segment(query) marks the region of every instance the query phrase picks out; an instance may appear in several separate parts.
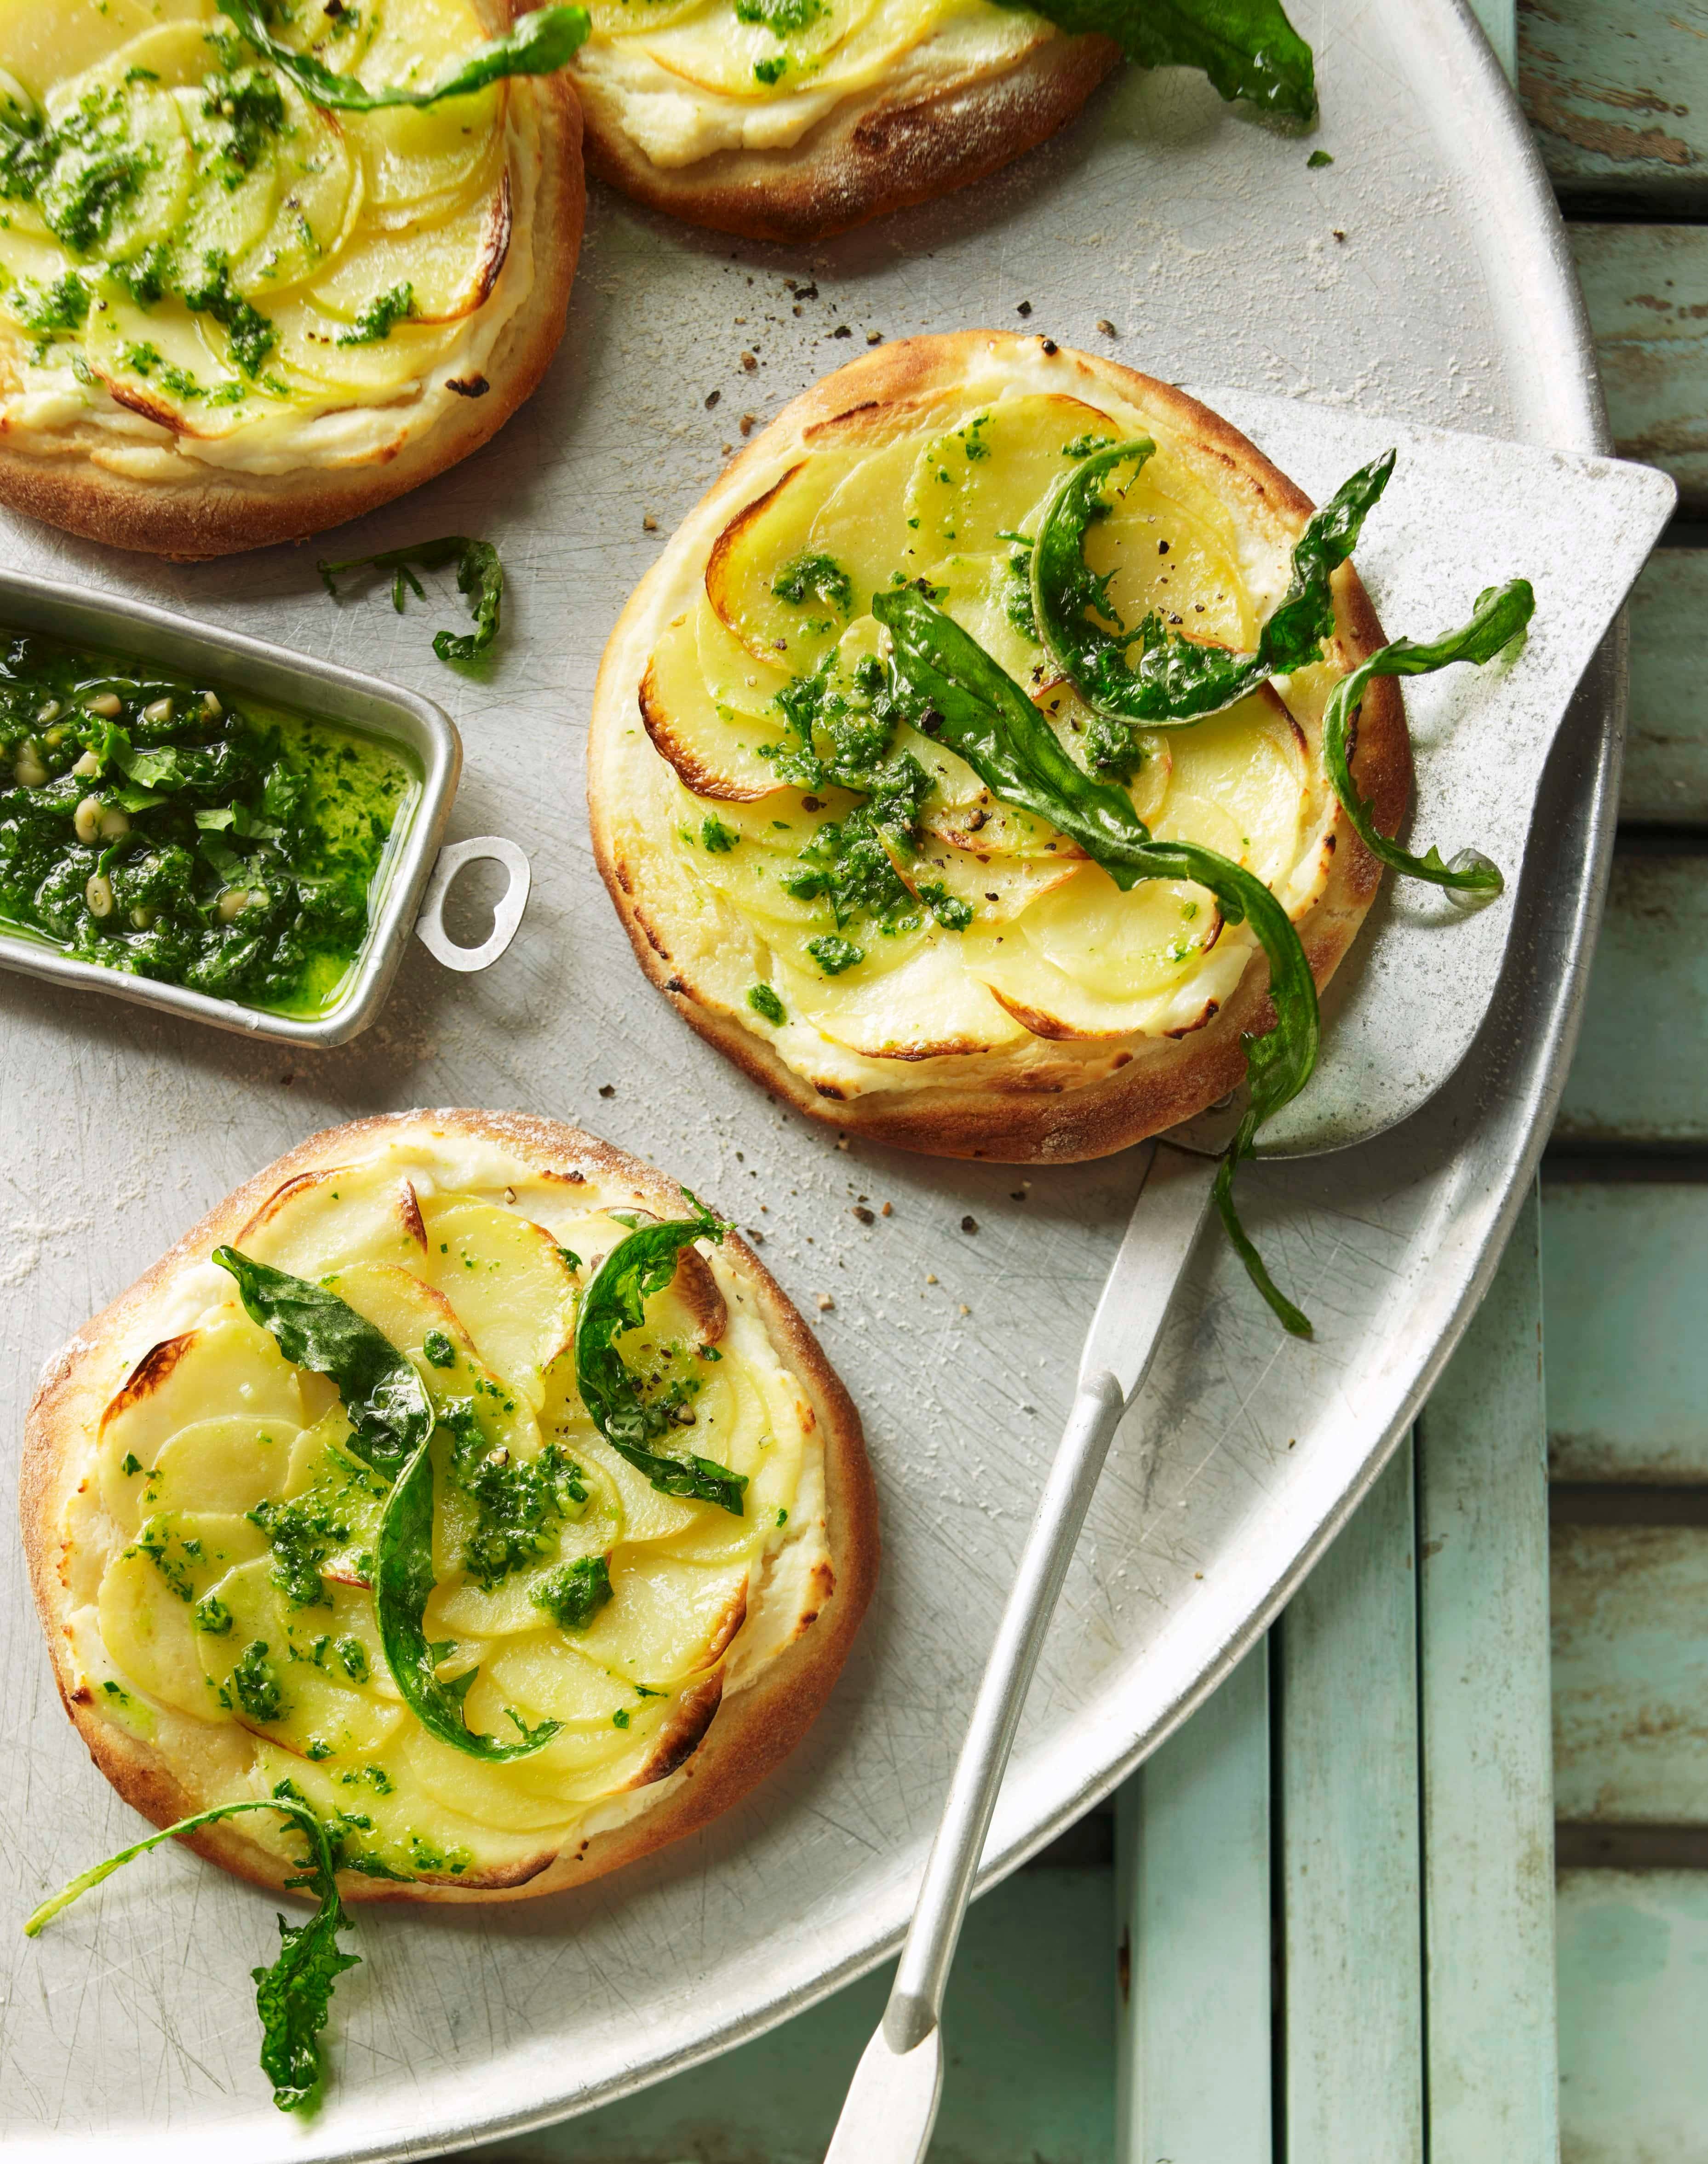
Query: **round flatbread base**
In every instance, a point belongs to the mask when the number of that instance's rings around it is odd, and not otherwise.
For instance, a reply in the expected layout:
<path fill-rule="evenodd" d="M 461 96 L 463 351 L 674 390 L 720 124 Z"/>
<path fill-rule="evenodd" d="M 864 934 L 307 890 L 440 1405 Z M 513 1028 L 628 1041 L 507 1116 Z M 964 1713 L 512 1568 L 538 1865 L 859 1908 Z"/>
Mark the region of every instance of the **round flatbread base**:
<path fill-rule="evenodd" d="M 1118 46 L 1106 38 L 1052 36 L 1001 72 L 922 81 L 902 91 L 880 89 L 840 103 L 786 150 L 723 150 L 679 169 L 655 165 L 626 133 L 596 84 L 579 80 L 586 113 L 587 163 L 595 174 L 644 204 L 692 223 L 758 240 L 789 244 L 812 242 L 978 181 L 1047 139 L 1070 120 L 1122 59 Z"/>
<path fill-rule="evenodd" d="M 349 1162 L 353 1151 L 449 1135 L 488 1142 L 535 1171 L 575 1170 L 624 1184 L 660 1216 L 685 1214 L 682 1190 L 653 1167 L 581 1130 L 533 1116 L 447 1109 L 380 1116 L 317 1133 L 229 1195 L 145 1274 L 92 1321 L 49 1364 L 28 1414 L 19 1493 L 23 1535 L 33 1586 L 61 1698 L 97 1764 L 127 1803 L 161 1827 L 204 1805 L 158 1747 L 98 1716 L 78 1678 L 68 1643 L 65 1513 L 77 1449 L 122 1379 L 122 1355 L 178 1274 L 234 1236 L 281 1184 L 305 1173 Z M 795 1639 L 707 1719 L 686 1701 L 675 1746 L 685 1754 L 673 1774 L 658 1784 L 658 1801 L 618 1826 L 571 1844 L 518 1883 L 481 1886 L 389 1882 L 344 1873 L 339 1883 L 346 1903 L 402 1900 L 465 1904 L 533 1898 L 590 1883 L 689 1833 L 728 1809 L 783 1761 L 813 1722 L 840 1671 L 875 1585 L 880 1553 L 876 1498 L 857 1410 L 809 1329 L 747 1242 L 731 1233 L 723 1247 L 752 1289 L 771 1342 L 803 1387 L 822 1434 L 829 1555 L 815 1586 L 816 1613 L 801 1615 Z M 295 1867 L 243 1835 L 240 1818 L 204 1827 L 185 1839 L 199 1854 L 255 1883 L 286 1892 Z"/>

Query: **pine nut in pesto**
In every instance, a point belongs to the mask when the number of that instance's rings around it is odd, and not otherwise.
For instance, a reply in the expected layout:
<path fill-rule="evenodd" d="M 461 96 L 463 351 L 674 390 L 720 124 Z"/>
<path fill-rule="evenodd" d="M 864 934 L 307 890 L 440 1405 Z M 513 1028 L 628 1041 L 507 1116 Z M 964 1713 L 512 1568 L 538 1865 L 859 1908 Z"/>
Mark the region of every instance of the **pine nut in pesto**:
<path fill-rule="evenodd" d="M 403 748 L 342 723 L 275 706 L 113 654 L 0 630 L 0 927 L 40 937 L 76 959 L 283 1015 L 313 1018 L 336 1006 L 367 938 L 372 901 L 396 832 L 422 792 L 422 773 Z"/>

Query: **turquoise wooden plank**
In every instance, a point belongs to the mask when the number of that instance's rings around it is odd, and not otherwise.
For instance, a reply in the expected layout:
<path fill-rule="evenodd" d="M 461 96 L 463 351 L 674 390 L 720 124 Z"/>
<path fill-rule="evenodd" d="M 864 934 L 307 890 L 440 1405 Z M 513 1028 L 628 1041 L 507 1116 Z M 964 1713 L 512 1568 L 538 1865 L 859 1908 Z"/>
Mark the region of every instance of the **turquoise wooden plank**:
<path fill-rule="evenodd" d="M 1118 2164 L 1270 2164 L 1271 2151 L 1270 1766 L 1267 1647 L 1260 1643 L 1193 1719 L 1125 1785 L 1117 1801 L 1117 1914 L 1125 1935 L 1127 1988 L 1117 2018 L 1116 2125 Z"/>
<path fill-rule="evenodd" d="M 1471 0 L 1472 8 L 1510 81 L 1516 76 L 1517 49 L 1516 10 L 1511 0 Z"/>
<path fill-rule="evenodd" d="M 1690 1526 L 1555 1524 L 1551 1561 L 1556 1807 L 1561 1820 L 1708 1825 L 1708 1528 Z"/>
<path fill-rule="evenodd" d="M 1444 2164 L 1545 2164 L 1558 2144 L 1548 1584 L 1548 1537 L 1542 1364 L 1541 1208 L 1532 1194 L 1490 1292 L 1419 1420 L 1417 1513 L 1429 2151 Z"/>
<path fill-rule="evenodd" d="M 1679 225 L 1607 224 L 1574 224 L 1569 232 L 1595 338 L 1614 438 L 1622 455 L 1658 465 L 1674 475 L 1681 491 L 1681 512 L 1698 517 L 1708 510 L 1708 228 Z"/>
<path fill-rule="evenodd" d="M 1408 1441 L 1289 1607 L 1282 1621 L 1280 1867 L 1284 1882 L 1286 2155 L 1298 2159 L 1358 2159 L 1358 2164 L 1416 2164 L 1423 2153 L 1423 2019 L 1412 1452 Z"/>
<path fill-rule="evenodd" d="M 1696 0 L 1674 0 L 1662 8 L 1637 0 L 1528 0 L 1518 20 L 1518 85 L 1552 178 L 1569 202 L 1579 195 L 1630 203 L 1666 202 L 1676 210 L 1689 208 L 1708 186 L 1708 11 Z"/>
<path fill-rule="evenodd" d="M 948 2072 L 943 2105 L 930 2157 L 941 2164 L 1108 2164 L 1113 2152 L 1114 1945 L 1112 1870 L 1033 1868 L 1018 1872 L 973 1905 L 962 1939 L 945 2009 Z M 758 2040 L 649 2090 L 542 2132 L 468 2153 L 491 2164 L 503 2157 L 540 2164 L 819 2164 L 859 2057 L 881 2015 L 891 1976 L 888 1967 Z"/>
<path fill-rule="evenodd" d="M 1708 1873 L 1663 1872 L 1635 1873 L 1586 1870 L 1562 1873 L 1558 1894 L 1562 2164 L 1695 2164 L 1708 2152 L 1708 2051 L 1702 2047 L 1703 2009 L 1708 2003 Z"/>
<path fill-rule="evenodd" d="M 1708 1334 L 1701 1327 L 1703 1287 L 1708 1284 L 1708 1185 L 1648 1183 L 1550 1182 L 1545 1190 L 1542 1234 L 1550 1465 L 1555 1479 L 1568 1482 L 1708 1484 Z"/>
<path fill-rule="evenodd" d="M 1616 855 L 1606 917 L 1594 964 L 1585 1020 L 1555 1130 L 1557 1137 L 1599 1142 L 1635 1141 L 1699 1145 L 1708 1138 L 1708 859 L 1686 852 Z"/>
<path fill-rule="evenodd" d="M 1638 580 L 1631 601 L 1631 704 L 1621 805 L 1621 819 L 1627 823 L 1708 828 L 1708 550 L 1668 547 L 1655 553 Z"/>

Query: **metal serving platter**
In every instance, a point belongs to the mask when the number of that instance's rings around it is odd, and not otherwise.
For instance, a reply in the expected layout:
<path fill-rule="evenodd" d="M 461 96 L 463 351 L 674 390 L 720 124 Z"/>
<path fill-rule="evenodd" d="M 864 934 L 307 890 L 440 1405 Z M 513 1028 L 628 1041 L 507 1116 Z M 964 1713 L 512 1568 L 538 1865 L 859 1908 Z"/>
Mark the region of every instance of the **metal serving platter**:
<path fill-rule="evenodd" d="M 432 659 L 428 612 L 324 596 L 306 549 L 183 569 L 118 558 L 19 523 L 7 533 L 8 559 L 363 666 L 452 706 L 468 750 L 454 826 L 507 827 L 533 856 L 537 899 L 502 968 L 454 981 L 410 950 L 381 1016 L 356 1043 L 320 1053 L 245 1043 L 155 1011 L 0 976 L 0 1260 L 8 1449 L 40 1360 L 235 1181 L 318 1125 L 410 1103 L 516 1106 L 581 1120 L 660 1162 L 764 1234 L 765 1258 L 810 1313 L 863 1410 L 884 1499 L 885 1578 L 829 1710 L 781 1774 L 706 1832 L 577 1896 L 495 1909 L 369 1914 L 335 2010 L 330 2099 L 306 2125 L 275 2114 L 259 2074 L 246 1972 L 272 1939 L 272 1902 L 176 1851 L 134 1866 L 33 1945 L 6 1933 L 0 2128 L 20 2159 L 412 2156 L 528 2125 L 633 2088 L 778 2020 L 874 1963 L 895 1941 L 1137 1168 L 1127 1159 L 1044 1172 L 929 1162 L 849 1143 L 769 1101 L 686 1029 L 640 980 L 591 862 L 581 745 L 598 654 L 621 602 L 739 431 L 879 333 L 1024 322 L 1163 373 L 1584 451 L 1600 444 L 1594 367 L 1560 228 L 1517 110 L 1469 14 L 1447 0 L 1323 0 L 1303 22 L 1317 50 L 1332 168 L 1308 171 L 1306 144 L 1229 117 L 1192 77 L 1126 75 L 1056 142 L 980 189 L 803 255 L 686 232 L 597 192 L 565 344 L 543 391 L 482 454 L 353 533 L 344 554 L 458 529 L 496 538 L 510 574 L 506 638 L 488 673 L 451 674 Z M 986 1857 L 1006 1872 L 1121 1778 L 1227 1671 L 1354 1505 L 1432 1380 L 1487 1280 L 1550 1119 L 1575 1027 L 1612 822 L 1622 696 L 1618 656 L 1603 654 L 1561 730 L 1537 810 L 1495 1005 L 1451 1083 L 1415 1118 L 1353 1151 L 1256 1168 L 1244 1191 L 1256 1237 L 1319 1325 L 1314 1346 L 1284 1339 L 1217 1239 L 1201 1245 L 1148 1389 L 1117 1441 L 1045 1653 Z M 63 1720 L 13 1546 L 0 1542 L 11 1747 L 0 1770 L 6 1914 L 135 1832 Z M 860 1198 L 893 1207 L 869 1228 L 849 1213 Z"/>
<path fill-rule="evenodd" d="M 192 622 L 144 601 L 89 585 L 0 570 L 0 633 L 34 633 L 171 669 L 270 703 L 342 722 L 402 746 L 420 770 L 421 787 L 395 833 L 371 896 L 370 929 L 334 1006 L 318 1016 L 293 1017 L 79 960 L 44 938 L 0 929 L 0 966 L 76 991 L 96 991 L 181 1015 L 259 1039 L 318 1048 L 344 1043 L 370 1025 L 382 1007 L 413 927 L 442 962 L 460 972 L 491 965 L 507 948 L 528 896 L 528 865 L 513 845 L 491 837 L 460 844 L 457 862 L 440 864 L 439 852 L 463 761 L 455 726 L 435 701 L 309 654 L 295 654 L 253 637 Z M 452 875 L 476 857 L 491 857 L 512 869 L 511 886 L 501 901 L 492 936 L 475 950 L 445 941 L 440 914 Z"/>

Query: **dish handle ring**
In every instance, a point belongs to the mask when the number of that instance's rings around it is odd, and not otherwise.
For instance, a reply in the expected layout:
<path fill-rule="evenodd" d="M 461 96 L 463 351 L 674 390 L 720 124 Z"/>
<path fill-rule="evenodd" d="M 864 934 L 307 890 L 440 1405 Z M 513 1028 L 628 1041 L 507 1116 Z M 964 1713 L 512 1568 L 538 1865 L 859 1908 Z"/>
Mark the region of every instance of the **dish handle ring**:
<path fill-rule="evenodd" d="M 525 911 L 531 888 L 531 866 L 526 853 L 514 842 L 499 836 L 482 836 L 449 844 L 439 853 L 414 930 L 439 964 L 458 973 L 476 973 L 495 964 L 512 943 Z M 476 948 L 460 945 L 450 938 L 443 922 L 443 907 L 455 876 L 466 864 L 488 860 L 503 865 L 510 876 L 495 906 L 493 928 L 486 940 Z"/>

